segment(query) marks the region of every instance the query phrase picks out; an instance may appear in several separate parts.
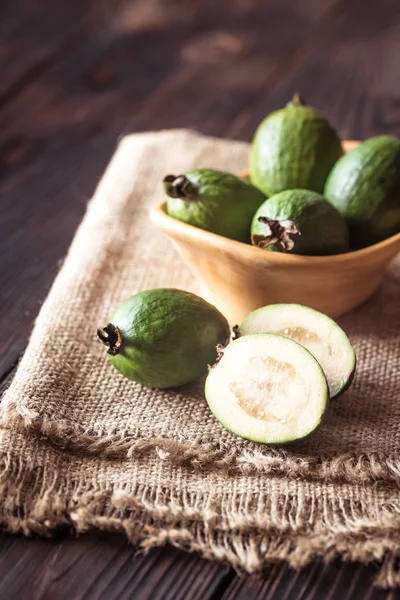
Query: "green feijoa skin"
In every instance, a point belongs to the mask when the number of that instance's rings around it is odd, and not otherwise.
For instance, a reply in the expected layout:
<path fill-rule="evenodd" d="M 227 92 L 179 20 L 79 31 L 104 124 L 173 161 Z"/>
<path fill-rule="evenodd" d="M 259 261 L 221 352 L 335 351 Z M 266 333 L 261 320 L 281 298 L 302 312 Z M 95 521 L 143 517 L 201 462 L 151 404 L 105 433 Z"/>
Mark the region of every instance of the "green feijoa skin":
<path fill-rule="evenodd" d="M 305 255 L 328 255 L 344 253 L 349 250 L 348 228 L 345 220 L 335 208 L 318 193 L 307 190 L 298 189 L 285 191 L 274 195 L 262 204 L 254 215 L 251 230 L 251 236 L 252 244 L 266 250 Z"/>
<path fill-rule="evenodd" d="M 331 399 L 338 397 L 349 388 L 354 376 L 356 367 L 356 357 L 354 349 L 347 335 L 335 321 L 326 315 L 312 308 L 297 304 L 273 304 L 258 309 L 250 313 L 236 331 L 237 337 L 265 333 L 269 333 L 281 335 L 288 337 L 299 343 L 312 353 L 324 371 L 328 384 Z"/>
<path fill-rule="evenodd" d="M 136 294 L 121 304 L 105 327 L 98 329 L 97 334 L 101 342 L 106 345 L 109 358 L 116 369 L 124 376 L 148 387 L 168 388 L 181 386 L 195 380 L 206 373 L 208 364 L 213 364 L 217 356 L 216 345 L 224 346 L 229 342 L 230 328 L 226 319 L 216 308 L 198 296 L 182 290 L 161 288 L 146 291 Z"/>
<path fill-rule="evenodd" d="M 327 199 L 343 216 L 348 221 L 352 248 L 360 248 L 373 244 L 400 232 L 400 140 L 394 136 L 383 135 L 368 139 L 346 154 L 336 163 L 329 176 L 325 186 L 324 194 Z"/>
<path fill-rule="evenodd" d="M 220 352 L 218 362 L 210 369 L 205 386 L 205 393 L 208 405 L 215 416 L 225 428 L 239 436 L 252 441 L 267 444 L 286 444 L 305 438 L 318 428 L 328 406 L 329 394 L 327 383 L 322 368 L 310 352 L 296 342 L 286 337 L 272 334 L 258 334 L 240 337 Z"/>
<path fill-rule="evenodd" d="M 168 197 L 167 202 L 167 215 L 199 228 L 239 241 L 250 242 L 250 229 L 252 218 L 256 210 L 265 199 L 265 195 L 249 182 L 232 174 L 212 169 L 198 169 L 179 176 L 169 175 L 164 178 L 163 182 L 164 190 Z"/>
<path fill-rule="evenodd" d="M 324 116 L 312 107 L 306 105 L 299 95 L 295 95 L 292 101 L 284 108 L 268 115 L 261 123 L 256 131 L 252 142 L 250 154 L 250 174 L 252 183 L 268 196 L 290 189 L 307 189 L 322 193 L 325 182 L 332 167 L 342 154 L 342 148 L 341 141 L 336 131 Z"/>

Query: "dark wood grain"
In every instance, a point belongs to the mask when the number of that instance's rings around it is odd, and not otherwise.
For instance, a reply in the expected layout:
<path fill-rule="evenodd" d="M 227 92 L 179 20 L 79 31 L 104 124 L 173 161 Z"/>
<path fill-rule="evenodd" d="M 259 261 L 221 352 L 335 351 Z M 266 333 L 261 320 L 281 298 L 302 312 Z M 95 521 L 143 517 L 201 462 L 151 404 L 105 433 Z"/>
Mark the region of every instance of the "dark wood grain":
<path fill-rule="evenodd" d="M 64 255 L 94 187 L 114 150 L 120 135 L 133 130 L 186 126 L 220 136 L 246 104 L 264 89 L 271 74 L 289 64 L 295 51 L 333 8 L 338 0 L 302 0 L 295 9 L 291 0 L 271 0 L 265 4 L 235 0 L 233 10 L 230 2 L 215 3 L 209 0 L 186 5 L 179 2 L 120 2 L 113 14 L 106 5 L 107 19 L 102 19 L 104 4 L 100 4 L 101 16 L 75 28 L 86 31 L 58 61 L 21 90 L 17 96 L 0 111 L 0 194 L 2 206 L 0 221 L 0 254 L 2 258 L 2 274 L 0 327 L 3 333 L 0 342 L 0 373 L 6 370 L 23 349 L 33 320 L 57 271 L 58 260 Z M 278 27 L 285 22 L 284 36 Z"/>
<path fill-rule="evenodd" d="M 24 539 L 14 536 L 2 535 L 0 546 L 0 598 L 47 600 L 70 598 L 74 600 L 127 600 L 133 598 L 137 600 L 264 600 L 351 600 L 355 598 L 365 600 L 395 600 L 400 598 L 400 592 L 380 590 L 371 587 L 377 568 L 336 562 L 330 565 L 315 563 L 297 573 L 284 565 L 272 565 L 262 576 L 238 577 L 232 569 L 218 563 L 204 560 L 195 554 L 187 554 L 170 547 L 156 549 L 145 555 L 127 543 L 122 535 L 94 532 L 77 537 L 70 536 L 56 540 Z"/>
<path fill-rule="evenodd" d="M 25 347 L 35 317 L 61 263 L 88 200 L 122 133 L 168 127 L 191 127 L 210 134 L 249 139 L 260 119 L 270 110 L 282 106 L 296 89 L 310 102 L 326 112 L 346 137 L 362 137 L 380 132 L 400 133 L 400 97 L 398 61 L 400 54 L 400 5 L 398 0 L 270 0 L 191 1 L 183 0 L 39 0 L 2 3 L 0 26 L 1 51 L 0 110 L 0 370 L 0 392 L 10 383 L 15 366 Z M 285 565 L 273 565 L 260 577 L 240 578 L 226 566 L 183 553 L 171 547 L 140 555 L 122 536 L 95 532 L 77 538 L 63 533 L 57 540 L 26 539 L 4 535 L 0 539 L 0 598 L 25 599 L 121 599 L 298 600 L 348 600 L 355 598 L 378 600 L 400 598 L 397 592 L 376 591 L 371 584 L 378 568 L 336 562 L 328 566 L 317 562 L 297 574 Z"/>
<path fill-rule="evenodd" d="M 295 90 L 299 90 L 309 103 L 317 107 L 329 116 L 344 138 L 361 139 L 383 133 L 400 134 L 400 88 L 398 84 L 398 61 L 394 58 L 400 56 L 400 3 L 395 0 L 383 0 L 378 3 L 373 0 L 354 0 L 336 5 L 328 19 L 308 37 L 283 77 L 277 76 L 268 90 L 250 107 L 233 121 L 227 131 L 227 135 L 243 137 L 254 131 L 258 123 L 267 112 L 283 105 Z"/>
<path fill-rule="evenodd" d="M 246 600 L 251 599 L 274 600 L 351 600 L 355 598 L 365 600 L 393 600 L 400 597 L 400 592 L 390 592 L 373 588 L 373 580 L 377 570 L 376 566 L 367 567 L 360 565 L 337 562 L 327 565 L 320 563 L 315 563 L 298 572 L 294 571 L 285 565 L 273 565 L 263 577 L 234 578 L 225 591 L 222 600 Z"/>
<path fill-rule="evenodd" d="M 0 71 L 2 75 L 0 82 L 0 106 L 13 100 L 21 91 L 25 87 L 34 81 L 59 60 L 66 53 L 71 50 L 76 42 L 84 35 L 84 31 L 98 21 L 98 14 L 88 2 L 53 0 L 37 0 L 29 5 L 21 0 L 13 2 L 2 2 L 0 8 L 1 12 L 0 29 L 1 48 L 0 57 Z"/>
<path fill-rule="evenodd" d="M 234 575 L 229 568 L 204 560 L 193 554 L 189 555 L 172 548 L 152 550 L 149 556 L 141 553 L 127 543 L 123 536 L 94 532 L 77 538 L 71 536 L 62 540 L 29 540 L 8 536 L 2 536 L 0 548 L 0 597 L 13 599 L 50 600 L 61 598 L 70 598 L 76 600 L 127 600 L 133 598 L 143 600 L 183 600 L 189 597 L 193 600 L 220 598 L 220 587 L 224 589 Z"/>

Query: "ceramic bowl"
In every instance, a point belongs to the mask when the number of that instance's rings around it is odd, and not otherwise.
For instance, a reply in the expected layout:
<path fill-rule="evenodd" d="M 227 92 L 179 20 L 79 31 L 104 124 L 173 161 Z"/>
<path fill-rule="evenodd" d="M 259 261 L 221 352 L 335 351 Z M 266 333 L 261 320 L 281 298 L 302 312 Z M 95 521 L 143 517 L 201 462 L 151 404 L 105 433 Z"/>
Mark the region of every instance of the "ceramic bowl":
<path fill-rule="evenodd" d="M 232 324 L 240 323 L 252 310 L 271 303 L 297 303 L 313 307 L 332 317 L 336 317 L 359 305 L 374 293 L 380 284 L 386 266 L 400 249 L 400 233 L 371 246 L 344 254 L 329 256 L 313 257 L 270 252 L 202 230 L 169 217 L 166 212 L 166 202 L 162 202 L 151 210 L 151 219 L 158 228 L 168 235 L 180 254 L 201 282 L 204 297 L 221 311 Z M 345 152 L 353 148 L 360 142 L 347 141 L 343 144 Z"/>

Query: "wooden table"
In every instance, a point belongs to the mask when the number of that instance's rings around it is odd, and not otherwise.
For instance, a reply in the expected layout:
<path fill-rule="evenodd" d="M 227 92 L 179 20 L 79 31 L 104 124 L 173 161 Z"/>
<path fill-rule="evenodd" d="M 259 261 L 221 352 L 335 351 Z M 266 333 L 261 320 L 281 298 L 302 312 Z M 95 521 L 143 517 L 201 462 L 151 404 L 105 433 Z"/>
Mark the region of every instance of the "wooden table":
<path fill-rule="evenodd" d="M 189 126 L 207 134 L 249 140 L 258 122 L 266 113 L 285 104 L 296 90 L 333 120 L 344 138 L 362 138 L 380 133 L 400 134 L 400 0 L 152 0 L 18 0 L 1 4 L 0 153 L 1 214 L 0 219 L 1 306 L 0 317 L 0 373 L 3 388 L 7 385 L 25 348 L 33 322 L 55 276 L 95 186 L 115 147 L 119 136 L 132 131 Z M 166 599 L 217 600 L 366 599 L 400 598 L 395 592 L 376 591 L 370 586 L 377 568 L 337 563 L 328 566 L 317 563 L 297 574 L 283 565 L 269 567 L 263 577 L 239 578 L 232 569 L 168 547 L 141 555 L 120 536 L 94 532 L 78 538 L 64 533 L 56 540 L 32 540 L 4 535 L 0 539 L 0 599 Z"/>

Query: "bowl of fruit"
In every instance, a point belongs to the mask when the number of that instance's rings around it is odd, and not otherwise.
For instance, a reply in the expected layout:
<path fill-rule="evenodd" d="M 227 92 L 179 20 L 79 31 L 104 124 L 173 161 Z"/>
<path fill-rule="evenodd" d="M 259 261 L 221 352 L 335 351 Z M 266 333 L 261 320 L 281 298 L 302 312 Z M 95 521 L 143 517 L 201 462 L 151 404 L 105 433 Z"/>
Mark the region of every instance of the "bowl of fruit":
<path fill-rule="evenodd" d="M 341 141 L 334 128 L 324 116 L 296 96 L 286 107 L 267 116 L 258 127 L 252 142 L 247 172 L 234 174 L 208 169 L 197 169 L 181 175 L 166 175 L 163 181 L 166 199 L 151 210 L 151 217 L 156 226 L 167 234 L 201 282 L 204 297 L 221 311 L 232 324 L 239 323 L 253 310 L 270 304 L 293 303 L 314 308 L 332 317 L 336 317 L 354 308 L 370 297 L 380 284 L 386 265 L 400 249 L 400 140 L 386 134 L 362 141 Z"/>

